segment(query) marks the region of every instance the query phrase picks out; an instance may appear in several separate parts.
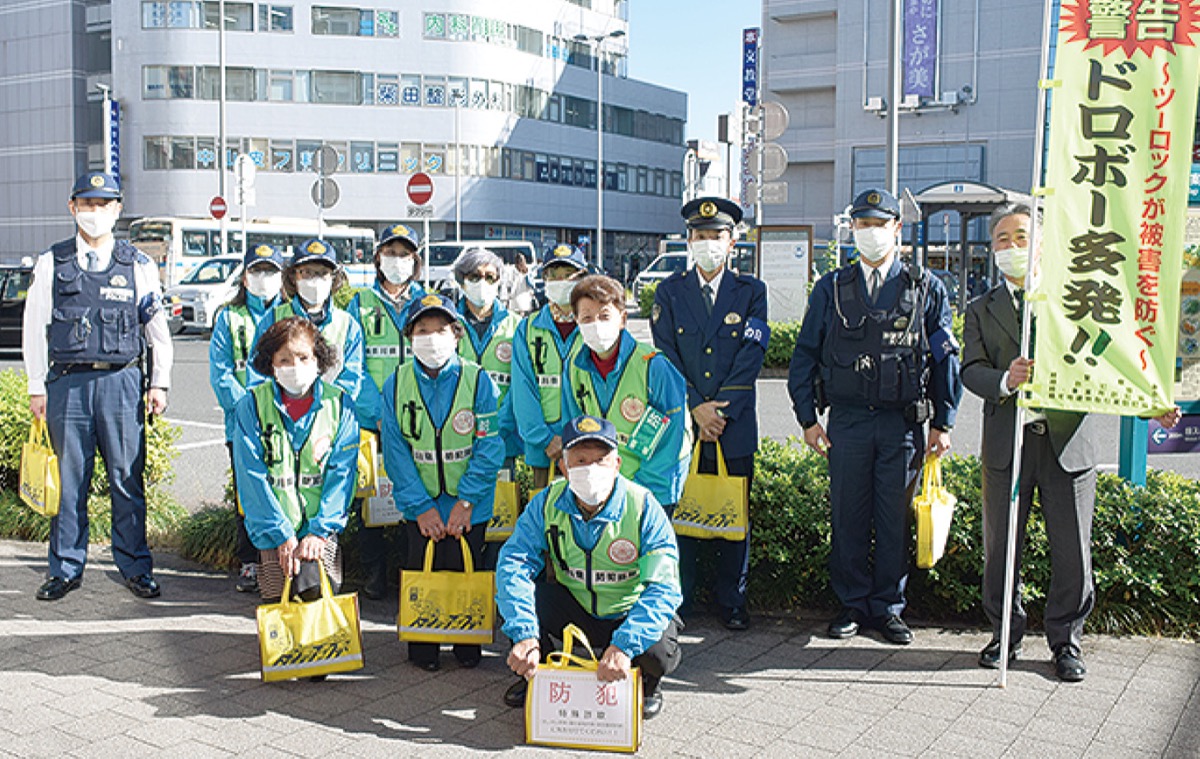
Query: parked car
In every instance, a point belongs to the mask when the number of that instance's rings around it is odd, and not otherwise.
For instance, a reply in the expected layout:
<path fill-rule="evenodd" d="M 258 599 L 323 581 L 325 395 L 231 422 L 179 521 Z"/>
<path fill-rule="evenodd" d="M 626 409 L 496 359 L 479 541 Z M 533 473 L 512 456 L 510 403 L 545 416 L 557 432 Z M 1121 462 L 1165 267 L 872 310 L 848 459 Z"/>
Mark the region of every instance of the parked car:
<path fill-rule="evenodd" d="M 453 297 L 457 297 L 458 289 L 453 276 L 453 265 L 463 251 L 469 248 L 480 247 L 486 248 L 501 258 L 507 271 L 502 273 L 500 299 L 510 308 L 524 314 L 536 307 L 536 295 L 540 282 L 536 274 L 540 258 L 531 242 L 520 240 L 463 240 L 459 241 L 442 241 L 429 243 L 429 268 L 428 277 L 430 289 Z M 528 269 L 525 284 L 517 285 L 521 276 L 514 270 L 519 256 L 523 256 Z M 519 295 L 519 302 L 510 302 L 510 297 L 515 290 Z"/>
<path fill-rule="evenodd" d="M 632 288 L 635 300 L 639 297 L 641 290 L 646 286 L 652 283 L 657 283 L 665 279 L 674 273 L 686 271 L 689 265 L 689 254 L 685 252 L 678 253 L 665 253 L 659 256 L 635 277 Z"/>
<path fill-rule="evenodd" d="M 28 264 L 0 266 L 0 348 L 7 349 L 11 348 L 20 349 L 22 344 L 22 326 L 26 295 L 32 279 L 32 265 Z"/>
<path fill-rule="evenodd" d="M 242 269 L 241 257 L 235 256 L 219 256 L 205 260 L 190 271 L 179 284 L 168 289 L 164 294 L 169 303 L 173 298 L 180 308 L 181 318 L 172 326 L 175 333 L 189 327 L 207 331 L 212 329 L 216 311 L 234 295 Z"/>

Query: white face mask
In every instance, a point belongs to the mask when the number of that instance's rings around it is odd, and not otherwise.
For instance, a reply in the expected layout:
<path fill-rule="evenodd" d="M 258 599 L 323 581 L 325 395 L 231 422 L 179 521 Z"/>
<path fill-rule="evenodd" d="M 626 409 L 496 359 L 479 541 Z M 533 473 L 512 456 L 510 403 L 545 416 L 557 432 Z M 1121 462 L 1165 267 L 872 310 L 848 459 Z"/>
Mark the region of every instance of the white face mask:
<path fill-rule="evenodd" d="M 282 274 L 278 271 L 251 271 L 246 274 L 246 288 L 249 293 L 267 302 L 273 300 L 281 290 L 282 280 Z"/>
<path fill-rule="evenodd" d="M 596 321 L 586 324 L 580 324 L 579 327 L 582 338 L 587 346 L 596 353 L 605 353 L 616 344 L 621 334 L 623 327 L 620 320 L 614 319 L 605 321 Z"/>
<path fill-rule="evenodd" d="M 1007 249 L 995 251 L 995 261 L 998 268 L 1008 277 L 1023 282 L 1028 272 L 1029 248 L 1021 248 L 1011 247 Z"/>
<path fill-rule="evenodd" d="M 79 211 L 75 213 L 75 220 L 80 230 L 93 239 L 107 236 L 115 226 L 117 219 L 117 211 L 114 203 L 111 209 L 107 207 L 95 210 Z"/>
<path fill-rule="evenodd" d="M 570 306 L 570 298 L 576 283 L 575 281 L 546 281 L 545 286 L 546 296 L 550 302 L 561 307 L 566 308 Z"/>
<path fill-rule="evenodd" d="M 410 256 L 401 257 L 397 256 L 380 256 L 380 271 L 389 283 L 400 285 L 408 282 L 412 277 L 415 270 L 415 259 Z"/>
<path fill-rule="evenodd" d="M 568 468 L 568 478 L 569 486 L 577 499 L 590 506 L 597 506 L 606 502 L 612 491 L 615 483 L 618 470 L 602 463 Z"/>
<path fill-rule="evenodd" d="M 874 263 L 883 260 L 895 247 L 896 240 L 895 233 L 890 226 L 879 226 L 875 227 L 868 227 L 854 230 L 855 245 L 863 257 L 870 262 Z"/>
<path fill-rule="evenodd" d="M 499 293 L 499 283 L 489 283 L 483 280 L 473 282 L 468 280 L 463 282 L 462 287 L 464 293 L 468 300 L 478 308 L 483 308 L 492 304 L 496 299 Z"/>
<path fill-rule="evenodd" d="M 318 365 L 315 361 L 310 362 L 304 362 L 290 366 L 275 367 L 275 377 L 277 382 L 289 396 L 297 397 L 305 395 L 315 382 L 319 374 Z"/>
<path fill-rule="evenodd" d="M 688 249 L 698 267 L 705 272 L 714 272 L 721 268 L 727 259 L 728 244 L 720 240 L 696 240 L 688 243 Z"/>
<path fill-rule="evenodd" d="M 323 306 L 329 297 L 332 289 L 332 277 L 310 277 L 303 279 L 298 279 L 296 285 L 297 293 L 307 306 Z"/>
<path fill-rule="evenodd" d="M 431 369 L 440 369 L 457 351 L 457 340 L 452 333 L 439 332 L 434 334 L 422 335 L 417 335 L 412 338 L 412 352 L 420 363 Z"/>

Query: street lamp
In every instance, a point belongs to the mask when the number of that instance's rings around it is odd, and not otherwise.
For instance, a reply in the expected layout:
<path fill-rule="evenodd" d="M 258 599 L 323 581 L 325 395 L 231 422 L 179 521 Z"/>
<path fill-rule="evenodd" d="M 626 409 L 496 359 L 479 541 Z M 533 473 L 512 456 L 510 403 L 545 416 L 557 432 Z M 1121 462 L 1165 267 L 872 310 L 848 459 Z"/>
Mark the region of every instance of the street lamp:
<path fill-rule="evenodd" d="M 595 248 L 597 268 L 603 272 L 603 199 L 605 179 L 603 165 L 603 96 L 601 56 L 602 45 L 607 39 L 625 37 L 625 30 L 615 30 L 603 35 L 587 35 L 582 33 L 575 35 L 574 40 L 578 42 L 594 42 L 594 56 L 596 60 L 597 84 L 597 212 Z"/>

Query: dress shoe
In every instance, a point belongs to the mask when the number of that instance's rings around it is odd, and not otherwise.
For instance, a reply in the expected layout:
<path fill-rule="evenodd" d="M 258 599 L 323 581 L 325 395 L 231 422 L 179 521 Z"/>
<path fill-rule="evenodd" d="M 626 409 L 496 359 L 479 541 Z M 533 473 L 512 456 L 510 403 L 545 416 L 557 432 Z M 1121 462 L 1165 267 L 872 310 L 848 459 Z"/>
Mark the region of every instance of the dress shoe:
<path fill-rule="evenodd" d="M 144 574 L 131 578 L 126 578 L 125 583 L 134 595 L 146 599 L 158 597 L 161 592 L 160 587 L 151 574 Z"/>
<path fill-rule="evenodd" d="M 363 588 L 363 593 L 368 599 L 375 600 L 381 600 L 386 596 L 388 587 L 387 567 L 385 563 L 380 562 L 372 565 L 368 571 L 368 576 Z"/>
<path fill-rule="evenodd" d="M 257 592 L 259 589 L 257 575 L 258 566 L 257 563 L 246 563 L 241 565 L 239 575 L 235 585 L 235 591 L 244 593 Z"/>
<path fill-rule="evenodd" d="M 860 618 L 859 613 L 852 609 L 847 608 L 843 608 L 837 617 L 829 624 L 827 632 L 830 638 L 839 639 L 844 639 L 853 637 L 859 632 L 860 626 Z"/>
<path fill-rule="evenodd" d="M 468 645 L 470 646 L 455 646 L 453 650 L 454 655 L 461 667 L 469 669 L 478 667 L 482 658 L 482 651 L 480 646 Z"/>
<path fill-rule="evenodd" d="M 1083 680 L 1086 674 L 1086 668 L 1078 650 L 1072 644 L 1062 644 L 1054 650 L 1053 660 L 1057 677 L 1064 682 L 1079 682 Z"/>
<path fill-rule="evenodd" d="M 69 580 L 58 577 L 52 577 L 40 587 L 36 593 L 36 599 L 46 601 L 53 601 L 61 599 L 69 592 L 81 586 L 81 578 L 77 577 Z"/>
<path fill-rule="evenodd" d="M 734 631 L 744 631 L 748 629 L 750 625 L 750 616 L 744 607 L 739 607 L 730 610 L 722 615 L 724 624 L 727 629 Z"/>
<path fill-rule="evenodd" d="M 998 669 L 1000 666 L 1000 659 L 1001 643 L 998 638 L 994 638 L 980 651 L 978 662 L 980 667 L 991 669 Z M 1010 640 L 1008 661 L 1012 662 L 1017 660 L 1022 651 L 1022 643 L 1020 639 L 1011 641 Z"/>
<path fill-rule="evenodd" d="M 427 660 L 415 659 L 408 660 L 415 666 L 427 672 L 436 672 L 440 670 L 440 660 L 436 655 L 435 658 Z"/>
<path fill-rule="evenodd" d="M 643 709 L 643 718 L 648 720 L 656 716 L 661 712 L 663 705 L 663 696 L 660 688 L 657 688 L 652 692 L 644 694 Z"/>
<path fill-rule="evenodd" d="M 506 690 L 503 697 L 504 703 L 511 708 L 519 708 L 524 706 L 528 687 L 528 681 L 522 676 L 508 688 Z"/>
<path fill-rule="evenodd" d="M 911 643 L 913 639 L 913 635 L 910 629 L 900 616 L 896 615 L 889 615 L 878 624 L 877 627 L 883 638 L 890 643 L 897 645 L 907 645 Z"/>

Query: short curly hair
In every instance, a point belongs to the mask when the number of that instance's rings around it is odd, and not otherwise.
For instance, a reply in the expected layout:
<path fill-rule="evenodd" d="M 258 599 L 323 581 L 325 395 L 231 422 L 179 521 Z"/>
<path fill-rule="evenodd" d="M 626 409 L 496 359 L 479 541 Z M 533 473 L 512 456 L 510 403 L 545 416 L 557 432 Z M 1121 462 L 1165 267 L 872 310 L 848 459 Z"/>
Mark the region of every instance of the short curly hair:
<path fill-rule="evenodd" d="M 625 312 L 625 291 L 622 285 L 614 279 L 605 275 L 595 274 L 585 277 L 577 282 L 572 291 L 570 300 L 572 311 L 577 311 L 577 305 L 579 301 L 585 298 L 593 300 L 601 307 L 611 304 L 621 311 Z"/>
<path fill-rule="evenodd" d="M 289 317 L 275 323 L 257 339 L 252 365 L 259 374 L 265 377 L 273 377 L 273 356 L 291 341 L 297 339 L 308 339 L 313 346 L 313 352 L 317 360 L 319 372 L 323 374 L 336 365 L 338 358 L 337 349 L 329 343 L 314 324 L 308 319 L 301 317 Z"/>

